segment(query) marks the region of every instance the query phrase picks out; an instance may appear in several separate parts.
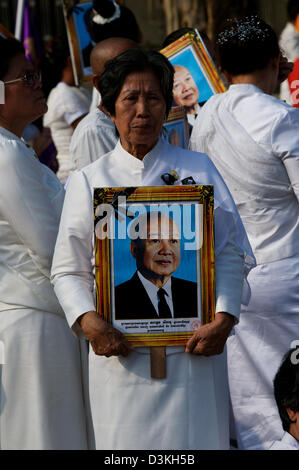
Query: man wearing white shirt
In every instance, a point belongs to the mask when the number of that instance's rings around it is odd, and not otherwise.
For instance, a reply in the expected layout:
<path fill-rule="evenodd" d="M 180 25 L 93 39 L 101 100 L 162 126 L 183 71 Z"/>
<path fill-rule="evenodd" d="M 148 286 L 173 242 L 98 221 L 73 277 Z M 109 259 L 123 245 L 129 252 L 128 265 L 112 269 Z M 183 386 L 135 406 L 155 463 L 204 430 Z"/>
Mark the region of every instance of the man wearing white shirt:
<path fill-rule="evenodd" d="M 176 223 L 167 215 L 157 212 L 153 212 L 138 217 L 140 219 L 139 225 L 143 222 L 147 229 L 145 236 L 131 241 L 130 246 L 131 255 L 136 259 L 137 271 L 131 279 L 117 286 L 115 290 L 116 308 L 116 319 L 170 318 L 197 317 L 197 284 L 193 282 L 172 277 L 180 262 L 180 232 Z"/>

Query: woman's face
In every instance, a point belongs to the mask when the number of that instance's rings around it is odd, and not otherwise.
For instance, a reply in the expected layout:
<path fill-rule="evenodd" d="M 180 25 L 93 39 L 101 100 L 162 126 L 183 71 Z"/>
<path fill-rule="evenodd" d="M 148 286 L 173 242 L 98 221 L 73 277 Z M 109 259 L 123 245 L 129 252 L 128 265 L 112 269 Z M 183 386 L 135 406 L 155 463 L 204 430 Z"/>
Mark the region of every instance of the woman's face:
<path fill-rule="evenodd" d="M 160 135 L 166 112 L 166 104 L 162 92 L 159 80 L 155 74 L 150 70 L 132 72 L 126 77 L 119 95 L 115 103 L 115 116 L 111 117 L 119 132 L 122 145 L 127 151 L 138 158 L 143 158 L 155 145 Z"/>
<path fill-rule="evenodd" d="M 36 80 L 32 86 L 28 86 L 24 81 L 20 81 L 5 85 L 5 103 L 3 106 L 3 112 L 7 119 L 12 119 L 16 122 L 24 122 L 25 126 L 32 122 L 47 111 L 47 104 L 42 90 L 41 89 L 41 81 Z M 34 70 L 33 66 L 26 58 L 24 54 L 20 53 L 11 59 L 8 71 L 3 78 L 3 82 L 21 78 L 22 78 L 26 72 L 33 72 Z"/>
<path fill-rule="evenodd" d="M 197 104 L 199 97 L 199 92 L 197 87 L 190 72 L 184 67 L 181 66 L 177 68 L 175 67 L 174 83 L 173 88 L 173 93 L 174 99 L 177 105 L 191 107 Z"/>

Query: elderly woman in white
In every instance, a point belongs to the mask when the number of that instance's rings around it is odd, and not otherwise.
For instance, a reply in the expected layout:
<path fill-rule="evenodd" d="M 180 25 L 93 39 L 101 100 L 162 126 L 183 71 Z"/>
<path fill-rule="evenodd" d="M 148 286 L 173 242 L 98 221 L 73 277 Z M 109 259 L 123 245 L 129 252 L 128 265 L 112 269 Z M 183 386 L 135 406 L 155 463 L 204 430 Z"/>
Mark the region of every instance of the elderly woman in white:
<path fill-rule="evenodd" d="M 276 35 L 272 28 L 257 17 L 231 21 L 219 36 L 218 42 L 221 67 L 231 85 L 227 92 L 212 97 L 202 109 L 191 136 L 191 149 L 207 152 L 226 182 L 237 205 L 257 261 L 257 266 L 248 276 L 252 293 L 249 305 L 242 307 L 240 322 L 236 329 L 236 335 L 229 341 L 229 381 L 239 447 L 247 449 L 268 449 L 273 441 L 280 439 L 283 433 L 273 394 L 272 380 L 284 354 L 289 348 L 293 340 L 298 339 L 299 321 L 299 158 L 299 111 L 271 96 L 277 86 L 281 61 L 281 57 Z"/>
<path fill-rule="evenodd" d="M 73 174 L 69 183 L 53 262 L 52 273 L 55 290 L 73 330 L 84 335 L 91 342 L 90 363 L 90 392 L 97 449 L 225 449 L 229 447 L 228 421 L 228 397 L 226 367 L 225 342 L 239 314 L 244 271 L 244 252 L 251 253 L 244 230 L 230 195 L 219 174 L 207 156 L 174 147 L 159 138 L 163 123 L 172 104 L 173 68 L 166 58 L 157 52 L 132 49 L 123 53 L 106 64 L 106 69 L 98 81 L 103 104 L 117 128 L 120 138 L 115 149 L 84 169 Z M 174 169 L 181 179 L 192 176 L 196 183 L 215 185 L 216 250 L 216 317 L 213 322 L 198 329 L 185 347 L 167 347 L 167 379 L 159 380 L 150 378 L 149 361 L 149 348 L 132 349 L 120 332 L 107 323 L 96 313 L 93 289 L 93 187 L 164 185 L 161 175 Z"/>
<path fill-rule="evenodd" d="M 1 367 L 1 378 L 0 447 L 4 450 L 15 450 L 88 449 L 87 425 L 83 393 L 83 377 L 81 367 L 81 355 L 85 352 L 68 328 L 64 315 L 50 283 L 50 269 L 65 190 L 53 172 L 39 162 L 34 152 L 21 137 L 26 126 L 44 113 L 47 108 L 41 86 L 40 75 L 34 72 L 33 66 L 26 58 L 22 45 L 17 40 L 0 38 L 0 78 L 5 89 L 5 102 L 0 104 L 0 275 L 0 340 L 4 350 L 4 363 Z"/>

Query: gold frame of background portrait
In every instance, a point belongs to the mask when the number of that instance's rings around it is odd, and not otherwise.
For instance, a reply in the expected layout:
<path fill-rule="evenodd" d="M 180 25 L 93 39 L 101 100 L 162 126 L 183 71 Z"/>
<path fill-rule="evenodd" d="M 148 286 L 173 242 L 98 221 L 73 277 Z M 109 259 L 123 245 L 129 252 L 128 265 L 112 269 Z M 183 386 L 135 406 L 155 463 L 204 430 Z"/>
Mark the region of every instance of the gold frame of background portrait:
<path fill-rule="evenodd" d="M 198 103 L 207 101 L 208 98 L 214 94 L 221 93 L 226 91 L 226 87 L 198 31 L 195 29 L 194 31 L 187 33 L 160 51 L 164 55 L 169 59 L 173 66 L 180 66 L 186 68 L 190 73 L 199 91 L 199 98 Z M 176 105 L 180 105 L 182 103 L 176 103 Z"/>
<path fill-rule="evenodd" d="M 213 321 L 215 314 L 215 265 L 214 242 L 214 194 L 212 185 L 175 185 L 173 186 L 163 186 L 127 188 L 94 188 L 94 221 L 96 301 L 99 315 L 123 333 L 134 347 L 149 346 L 169 346 L 184 345 L 200 325 Z M 180 248 L 184 247 L 179 258 L 179 264 L 172 279 L 172 286 L 181 286 L 177 295 L 172 291 L 174 305 L 178 296 L 181 307 L 180 314 L 167 320 L 147 316 L 145 302 L 137 295 L 130 295 L 129 283 L 136 275 L 136 261 L 131 254 L 129 246 L 133 237 L 129 234 L 133 224 L 137 224 L 137 215 L 146 206 L 146 216 L 153 211 L 161 211 L 180 225 Z M 133 318 L 120 317 L 116 306 L 134 298 L 138 316 Z M 193 294 L 195 286 L 196 308 L 191 314 L 191 300 L 187 296 L 191 286 Z M 117 297 L 117 292 L 125 293 L 125 297 Z M 118 286 L 122 286 L 122 291 L 117 290 Z M 188 246 L 187 240 L 193 240 Z M 128 309 L 132 309 L 132 301 Z M 185 307 L 187 312 L 181 313 Z"/>
<path fill-rule="evenodd" d="M 76 86 L 79 86 L 83 82 L 91 82 L 92 78 L 92 72 L 91 67 L 84 67 L 82 51 L 83 47 L 80 46 L 82 38 L 91 41 L 90 35 L 85 28 L 83 18 L 86 10 L 92 7 L 93 2 L 89 0 L 79 0 L 75 7 L 72 0 L 61 0 L 63 7 L 66 28 L 74 76 Z"/>

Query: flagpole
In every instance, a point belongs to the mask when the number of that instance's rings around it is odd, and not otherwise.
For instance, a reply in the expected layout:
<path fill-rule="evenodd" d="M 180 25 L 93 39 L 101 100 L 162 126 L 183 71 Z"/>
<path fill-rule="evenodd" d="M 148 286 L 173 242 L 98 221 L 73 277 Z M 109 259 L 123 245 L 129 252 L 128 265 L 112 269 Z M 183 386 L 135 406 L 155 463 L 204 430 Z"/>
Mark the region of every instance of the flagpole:
<path fill-rule="evenodd" d="M 23 21 L 24 10 L 25 4 L 25 0 L 18 0 L 16 16 L 15 33 L 15 38 L 19 40 L 21 40 L 22 31 Z"/>

